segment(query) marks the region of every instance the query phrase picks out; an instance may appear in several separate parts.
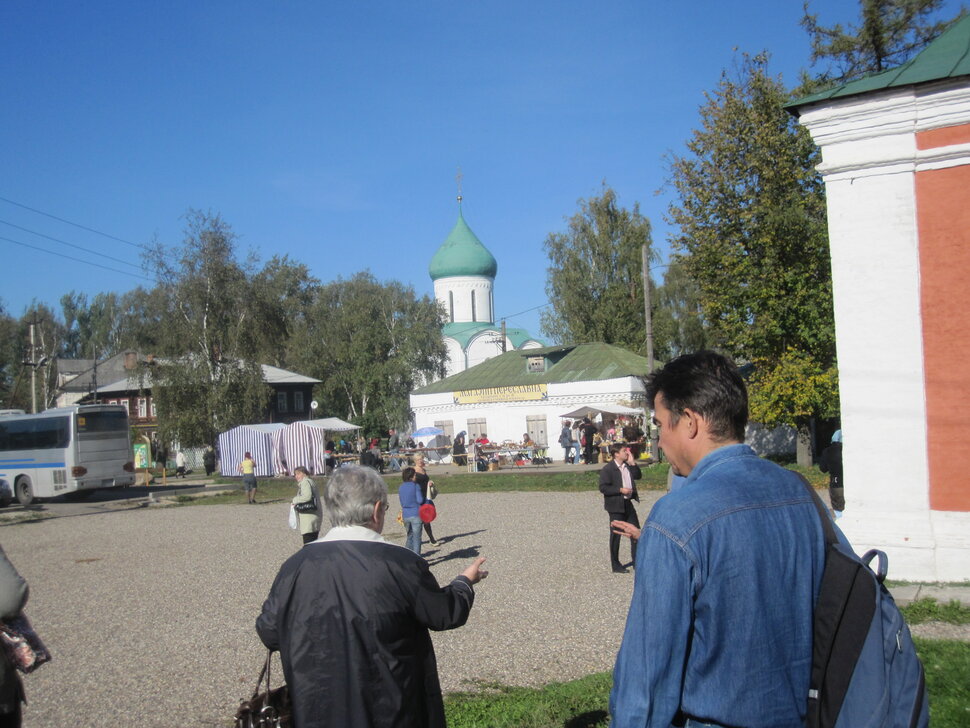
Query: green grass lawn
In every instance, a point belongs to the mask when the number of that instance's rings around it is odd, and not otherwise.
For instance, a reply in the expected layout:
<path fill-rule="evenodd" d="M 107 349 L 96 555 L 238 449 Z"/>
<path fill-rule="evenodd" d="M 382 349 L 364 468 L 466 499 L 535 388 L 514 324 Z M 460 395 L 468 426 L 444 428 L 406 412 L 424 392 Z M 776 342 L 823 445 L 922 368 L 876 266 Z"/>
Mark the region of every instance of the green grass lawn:
<path fill-rule="evenodd" d="M 452 728 L 590 728 L 608 725 L 607 707 L 612 681 L 610 673 L 599 673 L 572 682 L 551 684 L 539 689 L 485 686 L 482 692 L 449 694 L 444 700 L 448 725 Z M 917 649 L 924 664 L 930 700 L 930 724 L 935 728 L 964 728 L 970 724 L 970 643 L 916 639 Z"/>
<path fill-rule="evenodd" d="M 460 473 L 449 475 L 430 473 L 441 493 L 448 493 L 529 491 L 534 492 L 576 492 L 589 490 L 594 491 L 598 489 L 598 470 L 566 472 L 555 472 L 533 467 L 520 470 L 483 473 Z M 260 479 L 257 500 L 274 502 L 291 499 L 296 491 L 295 483 L 291 478 Z M 669 466 L 665 463 L 641 467 L 642 477 L 637 486 L 642 490 L 665 490 Z M 190 495 L 176 497 L 179 503 L 205 505 L 246 503 L 245 493 L 241 490 L 223 495 Z M 817 489 L 827 486 L 827 476 L 819 472 L 817 468 L 802 469 L 792 465 L 788 467 L 804 474 Z M 401 481 L 399 473 L 384 475 L 391 495 L 395 494 Z M 242 488 L 239 479 L 222 478 L 215 481 L 225 483 L 227 488 Z"/>

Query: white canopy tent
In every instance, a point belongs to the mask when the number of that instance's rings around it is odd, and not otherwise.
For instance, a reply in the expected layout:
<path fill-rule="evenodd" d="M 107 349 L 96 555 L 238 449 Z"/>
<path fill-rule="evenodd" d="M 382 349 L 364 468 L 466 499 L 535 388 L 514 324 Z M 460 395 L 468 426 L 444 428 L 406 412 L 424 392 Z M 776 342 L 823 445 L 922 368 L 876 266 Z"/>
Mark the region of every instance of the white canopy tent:
<path fill-rule="evenodd" d="M 644 414 L 644 410 L 619 404 L 596 403 L 598 404 L 586 405 L 561 415 L 560 418 L 571 418 L 590 417 L 601 414 L 635 416 Z"/>

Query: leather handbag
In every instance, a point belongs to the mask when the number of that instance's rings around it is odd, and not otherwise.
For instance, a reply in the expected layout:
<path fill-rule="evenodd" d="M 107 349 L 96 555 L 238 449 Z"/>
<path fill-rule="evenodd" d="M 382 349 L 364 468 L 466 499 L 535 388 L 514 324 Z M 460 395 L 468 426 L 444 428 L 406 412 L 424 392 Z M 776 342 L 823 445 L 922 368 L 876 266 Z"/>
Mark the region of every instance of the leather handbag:
<path fill-rule="evenodd" d="M 297 513 L 316 513 L 318 509 L 316 499 L 309 500 L 311 501 L 300 502 L 293 505 L 294 508 Z"/>
<path fill-rule="evenodd" d="M 31 672 L 41 665 L 51 660 L 51 655 L 25 615 L 21 615 L 0 622 L 0 643 L 9 660 L 17 669 L 26 674 Z"/>
<path fill-rule="evenodd" d="M 288 686 L 284 684 L 276 689 L 271 688 L 271 666 L 272 650 L 268 650 L 266 659 L 260 674 L 252 697 L 247 700 L 242 700 L 240 706 L 235 715 L 235 728 L 292 728 L 292 705 Z M 265 690 L 261 690 L 265 677 Z"/>

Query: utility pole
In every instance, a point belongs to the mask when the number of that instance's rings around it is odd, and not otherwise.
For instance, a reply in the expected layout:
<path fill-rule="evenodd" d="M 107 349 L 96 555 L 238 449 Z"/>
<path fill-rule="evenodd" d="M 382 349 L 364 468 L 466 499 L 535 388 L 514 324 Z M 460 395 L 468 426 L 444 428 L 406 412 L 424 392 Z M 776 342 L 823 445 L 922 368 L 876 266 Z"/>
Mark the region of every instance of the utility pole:
<path fill-rule="evenodd" d="M 48 360 L 47 356 L 42 356 L 38 361 L 37 357 L 36 336 L 35 338 L 36 318 L 30 324 L 30 345 L 29 358 L 23 362 L 23 365 L 31 367 L 31 407 L 32 413 L 37 413 L 36 380 L 36 373 L 38 368 L 44 366 Z"/>
<path fill-rule="evenodd" d="M 646 340 L 647 372 L 649 374 L 653 372 L 655 366 L 654 359 L 654 338 L 652 320 L 649 268 L 649 246 L 645 244 L 641 247 L 642 253 L 642 272 L 644 296 L 644 305 Z"/>

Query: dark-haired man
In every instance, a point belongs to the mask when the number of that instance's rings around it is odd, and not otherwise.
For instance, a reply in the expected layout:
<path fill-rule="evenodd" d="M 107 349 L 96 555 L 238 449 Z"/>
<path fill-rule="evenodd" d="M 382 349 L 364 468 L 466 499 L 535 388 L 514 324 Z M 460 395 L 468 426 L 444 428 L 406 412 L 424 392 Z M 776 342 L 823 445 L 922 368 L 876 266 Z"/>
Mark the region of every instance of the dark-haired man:
<path fill-rule="evenodd" d="M 687 477 L 682 487 L 659 500 L 641 531 L 626 522 L 613 522 L 616 531 L 639 539 L 637 574 L 624 639 L 617 657 L 610 703 L 614 728 L 681 725 L 792 728 L 804 725 L 812 654 L 813 608 L 824 566 L 824 542 L 814 502 L 797 475 L 759 457 L 743 442 L 748 410 L 746 387 L 731 360 L 710 351 L 676 358 L 648 379 L 647 396 L 660 432 L 660 445 L 675 474 Z"/>
<path fill-rule="evenodd" d="M 641 471 L 627 445 L 614 442 L 609 449 L 613 459 L 601 469 L 599 476 L 599 488 L 604 496 L 604 507 L 609 515 L 610 522 L 618 521 L 630 524 L 636 528 L 640 526 L 639 517 L 632 502 L 639 501 L 635 481 L 641 478 Z M 614 573 L 624 573 L 628 570 L 619 562 L 619 548 L 621 536 L 611 529 L 609 545 L 610 551 L 611 566 Z M 636 564 L 636 556 L 637 540 L 631 538 L 631 557 L 634 567 Z"/>

